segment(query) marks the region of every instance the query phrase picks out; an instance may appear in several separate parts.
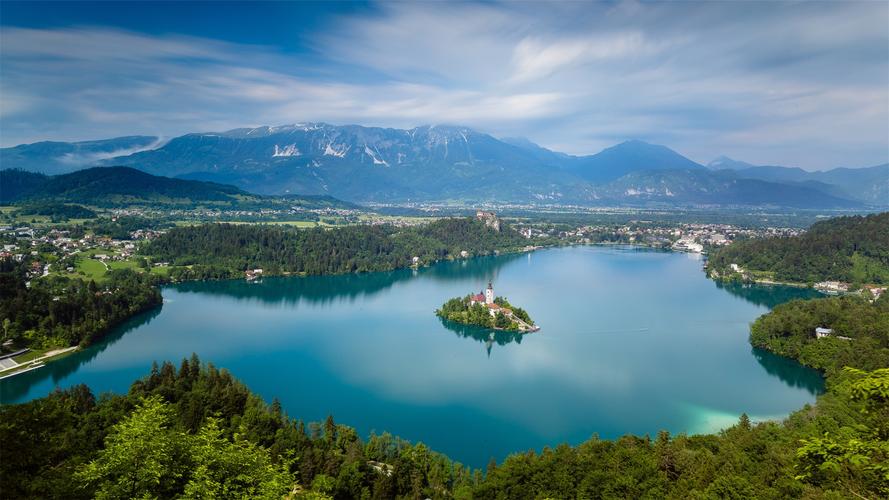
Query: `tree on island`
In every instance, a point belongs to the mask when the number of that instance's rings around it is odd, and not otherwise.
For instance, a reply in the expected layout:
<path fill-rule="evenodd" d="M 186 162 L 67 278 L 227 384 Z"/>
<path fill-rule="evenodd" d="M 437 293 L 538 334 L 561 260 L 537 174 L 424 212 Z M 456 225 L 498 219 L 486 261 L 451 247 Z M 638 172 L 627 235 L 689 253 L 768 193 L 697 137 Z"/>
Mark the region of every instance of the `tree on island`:
<path fill-rule="evenodd" d="M 485 328 L 490 328 L 513 331 L 525 331 L 536 325 L 526 311 L 512 305 L 503 297 L 496 297 L 493 301 L 500 309 L 493 314 L 488 306 L 473 300 L 473 295 L 453 298 L 444 303 L 441 307 L 435 311 L 436 315 L 453 322 L 479 326 Z"/>

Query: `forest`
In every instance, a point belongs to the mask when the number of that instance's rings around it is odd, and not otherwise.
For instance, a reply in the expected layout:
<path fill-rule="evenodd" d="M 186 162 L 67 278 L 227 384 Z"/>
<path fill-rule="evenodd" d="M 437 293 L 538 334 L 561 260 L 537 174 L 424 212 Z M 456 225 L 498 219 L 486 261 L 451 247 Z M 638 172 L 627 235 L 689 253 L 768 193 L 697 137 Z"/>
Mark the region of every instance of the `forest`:
<path fill-rule="evenodd" d="M 791 357 L 808 366 L 833 374 L 842 370 L 845 365 L 869 370 L 889 367 L 889 295 L 884 294 L 874 302 L 857 294 L 808 300 L 795 300 L 779 305 L 769 314 L 760 317 L 752 324 L 750 339 L 753 345 L 786 357 Z M 819 327 L 832 329 L 833 335 L 823 338 L 816 338 L 815 329 Z"/>
<path fill-rule="evenodd" d="M 743 414 L 736 425 L 714 435 L 671 435 L 664 431 L 653 437 L 628 435 L 615 440 L 591 439 L 575 446 L 564 444 L 538 451 L 518 452 L 499 463 L 491 461 L 485 471 L 471 470 L 420 444 L 411 444 L 385 433 L 362 439 L 353 429 L 333 421 L 307 424 L 286 415 L 277 401 L 266 403 L 222 369 L 200 362 L 196 356 L 182 361 L 178 370 L 170 363 L 154 366 L 146 377 L 134 382 L 127 394 L 94 396 L 86 386 L 76 386 L 27 403 L 0 407 L 0 442 L 4 442 L 4 460 L 0 461 L 0 477 L 6 498 L 223 498 L 414 498 L 684 498 L 877 498 L 889 496 L 889 368 L 862 369 L 874 364 L 869 351 L 852 350 L 825 368 L 827 389 L 814 406 L 805 406 L 782 422 L 753 422 Z M 872 316 L 884 326 L 887 297 L 871 305 L 828 299 L 831 308 L 873 307 L 861 324 L 849 323 L 850 329 L 871 328 Z M 778 321 L 793 308 L 778 309 L 760 322 Z M 852 322 L 861 312 L 853 309 L 839 315 Z"/>
<path fill-rule="evenodd" d="M 474 256 L 519 250 L 528 243 L 526 239 L 508 226 L 498 232 L 472 218 L 442 219 L 420 226 L 398 228 L 393 226 L 349 226 L 335 229 L 315 228 L 302 230 L 274 225 L 252 225 L 214 224 L 175 228 L 154 240 L 142 251 L 156 261 L 169 262 L 173 267 L 170 277 L 175 280 L 241 277 L 246 269 L 262 268 L 264 274 L 303 274 L 310 275 L 392 270 L 412 266 L 414 256 L 422 266 L 440 260 L 459 257 L 462 250 Z"/>
<path fill-rule="evenodd" d="M 889 284 L 889 212 L 864 216 L 839 217 L 817 222 L 805 233 L 796 237 L 758 239 L 739 241 L 709 254 L 708 268 L 717 271 L 723 276 L 733 276 L 729 266 L 734 263 L 747 271 L 772 272 L 775 280 L 788 282 L 811 283 L 829 280 L 834 280 L 857 284 Z"/>
<path fill-rule="evenodd" d="M 79 345 L 86 346 L 97 340 L 122 321 L 138 313 L 161 304 L 162 298 L 156 286 L 158 279 L 149 274 L 142 274 L 126 269 L 110 271 L 102 285 L 92 281 L 50 275 L 39 279 L 27 280 L 28 262 L 17 262 L 11 259 L 0 259 L 0 315 L 2 319 L 3 341 L 12 340 L 19 347 L 42 348 L 65 347 Z"/>

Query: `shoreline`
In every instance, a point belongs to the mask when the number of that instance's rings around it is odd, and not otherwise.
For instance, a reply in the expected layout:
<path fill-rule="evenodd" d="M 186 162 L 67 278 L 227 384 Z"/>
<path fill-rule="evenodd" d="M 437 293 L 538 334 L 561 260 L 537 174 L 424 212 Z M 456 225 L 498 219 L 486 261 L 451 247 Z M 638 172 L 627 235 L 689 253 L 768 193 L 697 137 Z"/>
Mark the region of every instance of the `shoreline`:
<path fill-rule="evenodd" d="M 56 349 L 48 351 L 35 358 L 25 361 L 0 372 L 0 380 L 9 378 L 46 366 L 46 363 L 58 360 L 81 349 L 81 346 L 72 346 L 66 348 Z"/>

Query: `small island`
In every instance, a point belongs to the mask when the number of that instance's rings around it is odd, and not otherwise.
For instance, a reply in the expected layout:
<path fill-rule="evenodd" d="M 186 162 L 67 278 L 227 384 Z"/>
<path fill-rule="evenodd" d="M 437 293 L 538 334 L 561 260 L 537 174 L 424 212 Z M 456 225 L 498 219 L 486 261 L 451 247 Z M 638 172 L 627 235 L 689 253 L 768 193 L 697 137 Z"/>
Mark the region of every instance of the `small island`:
<path fill-rule="evenodd" d="M 435 311 L 436 315 L 447 320 L 463 324 L 474 325 L 493 329 L 520 332 L 524 333 L 538 331 L 539 329 L 526 311 L 519 307 L 513 306 L 503 297 L 494 297 L 493 284 L 489 283 L 487 289 L 478 294 L 471 294 L 464 297 L 452 298 Z"/>

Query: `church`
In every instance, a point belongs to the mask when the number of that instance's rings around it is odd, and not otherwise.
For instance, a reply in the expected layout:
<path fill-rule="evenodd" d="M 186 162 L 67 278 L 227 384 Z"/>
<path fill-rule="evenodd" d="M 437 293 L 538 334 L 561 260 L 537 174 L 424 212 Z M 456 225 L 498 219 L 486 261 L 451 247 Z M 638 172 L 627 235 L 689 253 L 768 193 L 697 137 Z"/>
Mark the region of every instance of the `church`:
<path fill-rule="evenodd" d="M 488 308 L 491 316 L 495 316 L 497 312 L 501 312 L 509 316 L 513 313 L 510 309 L 501 307 L 493 301 L 495 297 L 493 287 L 491 282 L 489 282 L 488 287 L 478 294 L 472 295 L 470 298 L 470 306 L 477 304 L 483 305 Z"/>

